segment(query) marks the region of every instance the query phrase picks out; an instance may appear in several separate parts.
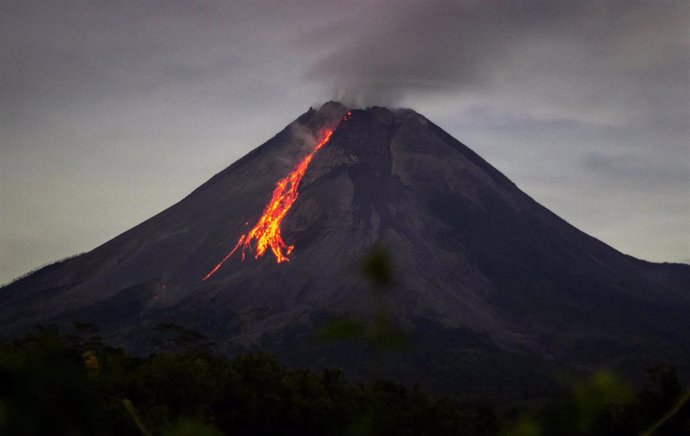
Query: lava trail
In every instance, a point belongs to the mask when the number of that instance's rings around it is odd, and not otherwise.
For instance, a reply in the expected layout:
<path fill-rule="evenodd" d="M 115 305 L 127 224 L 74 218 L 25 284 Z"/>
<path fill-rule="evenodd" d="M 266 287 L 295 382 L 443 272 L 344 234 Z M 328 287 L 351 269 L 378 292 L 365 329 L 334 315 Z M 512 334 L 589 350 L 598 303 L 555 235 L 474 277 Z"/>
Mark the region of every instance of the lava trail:
<path fill-rule="evenodd" d="M 289 261 L 288 255 L 294 250 L 294 245 L 288 245 L 283 239 L 281 233 L 281 222 L 299 196 L 299 185 L 314 156 L 329 140 L 337 127 L 321 130 L 317 144 L 311 152 L 301 160 L 298 164 L 288 175 L 277 182 L 270 200 L 264 209 L 258 221 L 251 230 L 241 235 L 232 250 L 201 279 L 207 280 L 220 269 L 223 264 L 239 250 L 241 251 L 241 257 L 244 261 L 246 254 L 246 250 L 253 252 L 255 259 L 262 257 L 269 248 L 274 255 L 277 263 Z M 339 126 L 352 115 L 349 111 L 340 121 Z M 256 245 L 252 249 L 252 242 Z"/>

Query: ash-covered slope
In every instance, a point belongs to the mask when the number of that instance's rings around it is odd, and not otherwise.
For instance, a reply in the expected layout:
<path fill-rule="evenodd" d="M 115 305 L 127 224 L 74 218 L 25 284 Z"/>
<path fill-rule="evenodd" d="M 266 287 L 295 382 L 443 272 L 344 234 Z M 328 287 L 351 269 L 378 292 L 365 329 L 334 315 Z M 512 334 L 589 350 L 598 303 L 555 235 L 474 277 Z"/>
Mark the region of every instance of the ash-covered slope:
<path fill-rule="evenodd" d="M 393 256 L 396 281 L 385 297 L 388 310 L 417 345 L 388 372 L 405 380 L 490 386 L 507 381 L 496 374 L 513 374 L 517 380 L 533 368 L 617 366 L 623 368 L 643 368 L 657 360 L 690 366 L 690 265 L 653 264 L 629 257 L 572 227 L 523 193 L 507 178 L 458 141 L 414 111 L 377 108 L 353 110 L 311 162 L 299 186 L 299 196 L 281 224 L 283 238 L 295 247 L 288 262 L 277 264 L 270 253 L 257 260 L 234 255 L 207 281 L 201 280 L 260 216 L 275 187 L 313 147 L 320 128 L 336 126 L 348 109 L 337 103 L 328 103 L 306 113 L 273 138 L 207 182 L 179 203 L 89 253 L 45 268 L 0 290 L 0 322 L 6 335 L 17 334 L 34 323 L 92 322 L 112 340 L 146 353 L 151 335 L 158 323 L 175 323 L 205 333 L 226 350 L 263 347 L 297 363 L 342 365 L 356 371 L 362 365 L 357 353 L 335 353 L 310 342 L 314 330 L 327 317 L 348 315 L 366 318 L 372 315 L 372 291 L 359 274 L 358 264 L 374 245 L 385 247 Z"/>

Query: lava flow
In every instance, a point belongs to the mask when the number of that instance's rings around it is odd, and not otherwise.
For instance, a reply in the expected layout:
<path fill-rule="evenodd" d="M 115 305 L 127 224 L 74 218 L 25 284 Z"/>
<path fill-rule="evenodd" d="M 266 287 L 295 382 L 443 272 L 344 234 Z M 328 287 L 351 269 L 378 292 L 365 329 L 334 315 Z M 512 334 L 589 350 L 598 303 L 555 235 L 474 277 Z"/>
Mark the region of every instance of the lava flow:
<path fill-rule="evenodd" d="M 244 261 L 246 249 L 252 251 L 256 260 L 263 256 L 269 247 L 275 257 L 278 264 L 289 260 L 288 256 L 294 250 L 294 245 L 288 245 L 283 239 L 281 233 L 281 222 L 296 200 L 299 195 L 299 185 L 314 155 L 330 140 L 335 128 L 323 129 L 320 133 L 319 140 L 313 150 L 299 162 L 295 169 L 282 179 L 277 182 L 272 194 L 271 199 L 264 209 L 258 221 L 252 229 L 241 235 L 232 250 L 209 272 L 202 278 L 203 282 L 217 272 L 220 268 L 237 250 L 241 248 L 241 257 Z M 341 120 L 340 124 L 350 118 L 352 112 L 348 112 Z M 255 241 L 255 248 L 252 250 L 252 241 Z"/>

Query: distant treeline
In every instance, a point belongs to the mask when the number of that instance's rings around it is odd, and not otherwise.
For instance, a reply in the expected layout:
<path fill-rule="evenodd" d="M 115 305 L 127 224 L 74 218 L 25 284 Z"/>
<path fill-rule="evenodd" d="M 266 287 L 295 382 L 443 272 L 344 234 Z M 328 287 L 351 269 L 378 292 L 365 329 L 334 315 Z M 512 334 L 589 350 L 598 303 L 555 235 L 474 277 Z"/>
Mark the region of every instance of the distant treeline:
<path fill-rule="evenodd" d="M 86 326 L 81 326 L 85 334 L 80 336 L 61 336 L 55 328 L 40 328 L 16 342 L 0 344 L 0 433 L 7 435 L 138 435 L 202 436 L 219 435 L 514 435 L 627 435 L 640 434 L 673 435 L 690 434 L 690 411 L 687 394 L 671 366 L 651 369 L 648 387 L 635 390 L 621 382 L 612 373 L 600 372 L 572 387 L 572 395 L 559 399 L 535 399 L 519 404 L 493 404 L 487 400 L 469 401 L 431 395 L 390 381 L 350 382 L 339 369 L 326 369 L 319 372 L 302 369 L 288 369 L 270 354 L 244 354 L 229 358 L 213 354 L 207 346 L 190 346 L 174 353 L 161 353 L 142 358 L 129 356 L 125 351 L 107 346 Z"/>
<path fill-rule="evenodd" d="M 49 262 L 33 269 L 27 272 L 16 277 L 5 283 L 0 284 L 0 288 L 6 286 L 8 286 L 25 278 L 28 277 L 37 272 L 46 269 L 50 269 L 51 267 L 55 267 L 84 254 L 84 251 L 76 254 L 65 257 L 58 260 Z"/>

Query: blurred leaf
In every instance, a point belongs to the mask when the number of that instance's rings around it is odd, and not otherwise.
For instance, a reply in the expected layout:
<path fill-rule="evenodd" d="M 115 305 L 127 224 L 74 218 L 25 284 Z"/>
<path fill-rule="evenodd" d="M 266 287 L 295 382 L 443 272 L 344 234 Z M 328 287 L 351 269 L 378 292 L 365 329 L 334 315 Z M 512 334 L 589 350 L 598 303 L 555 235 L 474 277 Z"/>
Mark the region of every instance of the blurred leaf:
<path fill-rule="evenodd" d="M 162 431 L 162 436 L 222 436 L 222 433 L 214 426 L 190 419 L 181 419 L 174 424 L 165 427 Z"/>
<path fill-rule="evenodd" d="M 581 432 L 586 433 L 590 430 L 597 418 L 607 407 L 624 405 L 630 402 L 633 398 L 633 393 L 632 389 L 621 381 L 611 371 L 599 371 L 593 375 L 585 382 L 574 386 L 573 390 L 574 398 L 577 410 L 577 426 Z"/>
<path fill-rule="evenodd" d="M 366 336 L 367 340 L 375 347 L 381 350 L 390 351 L 404 351 L 410 348 L 410 338 L 403 330 L 398 327 L 384 314 L 377 314 L 373 319 L 367 331 Z"/>
<path fill-rule="evenodd" d="M 369 409 L 364 412 L 354 417 L 354 418 L 350 423 L 347 430 L 346 434 L 349 436 L 368 436 L 372 434 L 372 429 L 374 421 L 374 415 L 373 410 Z"/>
<path fill-rule="evenodd" d="M 376 288 L 383 288 L 393 283 L 393 271 L 391 258 L 389 253 L 385 249 L 379 248 L 374 248 L 370 254 L 368 255 L 363 264 L 363 274 Z"/>
<path fill-rule="evenodd" d="M 129 399 L 123 399 L 122 401 L 125 408 L 128 412 L 132 418 L 142 435 L 147 436 L 152 436 L 150 432 L 144 426 L 140 419 L 137 411 Z"/>
<path fill-rule="evenodd" d="M 538 422 L 530 419 L 522 419 L 515 424 L 506 431 L 502 432 L 502 436 L 541 436 L 542 432 L 541 427 Z"/>
<path fill-rule="evenodd" d="M 362 339 L 364 336 L 366 326 L 363 322 L 355 318 L 345 317 L 332 320 L 321 327 L 317 333 L 317 338 L 323 340 L 339 341 L 340 340 L 351 340 Z"/>
<path fill-rule="evenodd" d="M 650 428 L 645 431 L 641 433 L 641 436 L 650 436 L 652 435 L 667 422 L 673 418 L 683 407 L 690 399 L 690 390 L 683 395 L 682 395 L 672 409 L 651 426 Z M 687 430 L 690 430 L 690 424 L 687 428 Z"/>

